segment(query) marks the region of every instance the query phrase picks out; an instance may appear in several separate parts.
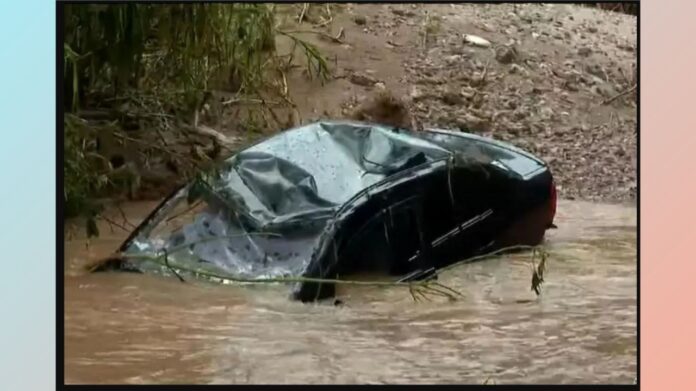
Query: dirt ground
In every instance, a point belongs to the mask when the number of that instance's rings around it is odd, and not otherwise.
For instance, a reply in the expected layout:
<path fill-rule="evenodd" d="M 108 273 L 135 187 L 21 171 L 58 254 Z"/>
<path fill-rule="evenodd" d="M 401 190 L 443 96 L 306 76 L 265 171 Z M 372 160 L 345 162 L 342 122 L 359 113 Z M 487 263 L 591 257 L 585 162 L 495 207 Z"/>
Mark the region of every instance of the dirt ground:
<path fill-rule="evenodd" d="M 331 75 L 326 82 L 309 76 L 305 54 L 286 35 L 277 34 L 276 55 L 281 57 L 295 50 L 291 68 L 285 71 L 285 85 L 296 110 L 280 106 L 274 114 L 281 126 L 273 126 L 272 132 L 323 119 L 357 119 L 419 129 L 429 127 L 461 130 L 509 142 L 535 154 L 550 164 L 561 198 L 618 203 L 634 203 L 636 198 L 637 150 L 637 18 L 633 16 L 568 4 L 313 4 L 302 13 L 302 4 L 276 5 L 277 28 L 316 45 L 326 59 Z M 232 142 L 231 151 L 270 134 L 268 129 L 253 130 L 243 121 L 244 111 L 254 112 L 254 104 L 244 106 L 218 103 L 219 109 L 209 122 L 201 111 L 202 123 Z M 184 177 L 167 166 L 167 160 L 160 159 L 156 164 L 139 172 L 145 184 L 135 198 L 156 199 L 166 195 L 175 183 L 183 181 Z M 180 149 L 179 154 L 227 156 L 205 146 L 185 140 L 167 142 Z M 221 85 L 217 102 L 235 101 L 235 96 L 225 96 Z M 161 143 L 154 138 L 147 145 Z M 151 138 L 160 133 L 149 132 Z"/>
<path fill-rule="evenodd" d="M 347 118 L 376 94 L 384 89 L 405 103 L 412 126 L 460 129 L 506 141 L 537 154 L 550 164 L 562 198 L 614 202 L 632 202 L 636 196 L 637 132 L 637 72 L 637 17 L 569 4 L 355 4 L 331 5 L 331 23 L 321 26 L 329 16 L 323 5 L 313 5 L 298 26 L 296 12 L 289 11 L 280 28 L 313 32 L 299 35 L 320 48 L 332 67 L 333 80 L 325 83 L 309 79 L 299 66 L 288 75 L 288 86 L 300 113 L 294 123 L 305 123 L 324 118 Z M 290 46 L 279 37 L 277 49 L 281 52 Z M 487 41 L 476 43 L 477 36 Z"/>

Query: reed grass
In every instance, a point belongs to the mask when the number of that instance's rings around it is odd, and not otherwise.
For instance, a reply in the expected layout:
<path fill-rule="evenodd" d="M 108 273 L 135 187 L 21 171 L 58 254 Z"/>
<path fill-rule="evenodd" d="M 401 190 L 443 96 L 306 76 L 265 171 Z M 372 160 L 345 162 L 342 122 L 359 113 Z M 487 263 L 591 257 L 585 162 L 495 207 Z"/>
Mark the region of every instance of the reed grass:
<path fill-rule="evenodd" d="M 278 117 L 267 102 L 274 96 L 291 106 L 283 69 L 284 63 L 275 51 L 275 37 L 279 34 L 290 36 L 304 52 L 310 77 L 328 78 L 329 69 L 318 48 L 290 34 L 277 30 L 275 22 L 275 7 L 267 4 L 235 3 L 222 4 L 190 3 L 186 4 L 68 4 L 64 6 L 63 87 L 65 137 L 64 196 L 68 216 L 90 209 L 88 201 L 101 195 L 112 181 L 112 168 L 104 171 L 100 159 L 85 159 L 100 153 L 96 140 L 97 133 L 125 129 L 129 118 L 136 118 L 141 127 L 153 132 L 182 132 L 198 123 L 198 112 L 209 97 L 211 89 L 223 86 L 241 99 L 261 101 L 243 120 L 251 128 L 280 126 Z M 103 113 L 103 121 L 87 121 L 85 112 Z M 167 145 L 159 145 L 148 149 L 147 153 L 167 154 Z M 120 187 L 128 187 L 127 181 Z"/>

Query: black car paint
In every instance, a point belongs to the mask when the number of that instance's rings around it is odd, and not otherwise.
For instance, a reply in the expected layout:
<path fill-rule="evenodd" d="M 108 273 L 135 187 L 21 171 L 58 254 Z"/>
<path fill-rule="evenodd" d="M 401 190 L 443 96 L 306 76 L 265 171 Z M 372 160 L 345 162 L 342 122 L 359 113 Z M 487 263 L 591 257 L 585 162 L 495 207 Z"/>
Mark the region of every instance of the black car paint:
<path fill-rule="evenodd" d="M 341 274 L 374 269 L 396 275 L 414 275 L 418 278 L 428 277 L 431 271 L 461 260 L 501 248 L 495 243 L 499 233 L 512 223 L 525 217 L 525 212 L 545 207 L 550 200 L 550 190 L 554 179 L 545 163 L 531 155 L 502 144 L 478 138 L 474 142 L 487 144 L 531 159 L 540 165 L 539 169 L 524 174 L 495 165 L 488 165 L 489 170 L 474 172 L 470 169 L 455 169 L 445 160 L 424 164 L 399 173 L 365 190 L 346 203 L 336 216 L 336 223 L 326 230 L 322 243 L 303 277 L 329 279 Z M 332 297 L 335 292 L 335 284 L 307 283 L 298 284 L 293 294 L 294 298 L 306 302 Z M 378 226 L 385 226 L 386 246 L 377 233 L 365 236 L 364 240 L 355 240 L 370 222 Z M 411 211 L 415 217 L 406 229 L 399 230 L 399 224 L 392 224 L 393 215 L 399 212 Z M 346 250 L 352 239 L 354 247 L 360 249 L 355 255 Z M 465 134 L 451 136 L 465 138 Z M 349 255 L 343 259 L 339 254 Z M 437 240 L 449 233 L 445 239 Z"/>
<path fill-rule="evenodd" d="M 324 227 L 309 220 L 292 225 L 293 236 L 322 230 L 302 276 L 326 279 L 365 270 L 377 270 L 408 279 L 426 278 L 434 270 L 469 257 L 497 249 L 508 243 L 501 240 L 501 233 L 518 222 L 523 221 L 533 214 L 549 220 L 542 231 L 552 225 L 553 215 L 547 211 L 555 206 L 552 199 L 553 177 L 547 165 L 535 156 L 504 143 L 468 134 L 441 130 L 412 131 L 393 129 L 394 133 L 400 133 L 448 148 L 461 146 L 462 150 L 473 144 L 485 147 L 488 162 L 473 164 L 458 164 L 456 154 L 429 161 L 414 156 L 399 167 L 390 171 L 384 179 L 364 189 L 342 204 Z M 162 202 L 129 237 L 119 249 L 125 253 L 137 237 L 149 234 L 148 229 L 164 216 L 168 207 L 184 189 L 185 185 Z M 291 296 L 305 302 L 332 297 L 335 291 L 334 284 L 305 282 L 296 285 Z M 118 269 L 137 269 L 121 261 Z"/>

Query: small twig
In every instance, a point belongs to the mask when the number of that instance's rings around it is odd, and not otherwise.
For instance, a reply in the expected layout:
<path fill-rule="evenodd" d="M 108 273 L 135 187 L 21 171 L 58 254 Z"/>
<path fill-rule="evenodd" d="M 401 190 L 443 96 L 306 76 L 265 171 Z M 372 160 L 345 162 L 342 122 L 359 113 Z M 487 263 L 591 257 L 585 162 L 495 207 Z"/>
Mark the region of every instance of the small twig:
<path fill-rule="evenodd" d="M 293 45 L 291 50 L 288 55 L 288 59 L 284 66 L 285 69 L 289 69 L 292 67 L 292 63 L 294 59 L 295 52 L 298 44 L 297 40 L 293 40 Z M 276 30 L 279 31 L 281 30 Z"/>
<path fill-rule="evenodd" d="M 155 128 L 155 130 L 160 140 L 165 147 L 169 146 L 160 128 Z"/>
<path fill-rule="evenodd" d="M 285 97 L 289 96 L 288 95 L 288 87 L 287 78 L 285 73 L 281 68 L 280 72 L 282 77 L 283 88 L 282 95 Z"/>
<path fill-rule="evenodd" d="M 426 293 L 422 292 L 424 291 L 420 289 L 414 289 L 414 294 L 415 294 L 417 298 L 419 297 L 420 297 L 428 301 L 432 302 L 432 299 L 427 296 Z M 418 302 L 421 300 L 419 299 L 417 299 L 416 302 Z"/>
<path fill-rule="evenodd" d="M 490 59 L 489 59 L 484 67 L 480 78 L 477 82 L 476 89 L 475 87 L 474 92 L 470 100 L 468 107 L 469 109 L 472 108 L 475 102 L 475 98 L 480 94 L 480 89 L 484 87 L 489 65 L 490 65 Z"/>
<path fill-rule="evenodd" d="M 608 99 L 603 101 L 602 104 L 608 104 L 619 98 L 628 94 L 636 90 L 637 86 L 635 83 L 632 87 Z"/>
<path fill-rule="evenodd" d="M 336 43 L 344 44 L 344 42 L 338 37 L 343 34 L 343 27 L 339 32 L 339 36 L 335 37 L 328 34 L 320 31 L 304 30 L 291 30 L 287 31 L 283 30 L 283 31 L 278 30 L 279 33 L 287 35 L 292 34 L 314 34 L 322 36 Z"/>
<path fill-rule="evenodd" d="M 613 80 L 612 79 L 609 75 L 609 74 L 606 70 L 606 68 L 602 67 L 601 66 L 601 70 L 604 76 L 605 81 L 608 83 L 612 84 Z"/>
<path fill-rule="evenodd" d="M 100 218 L 107 222 L 110 226 L 113 233 L 113 226 L 115 226 L 120 229 L 127 232 L 129 232 L 133 229 L 130 229 L 116 222 L 105 216 L 101 215 Z"/>
<path fill-rule="evenodd" d="M 182 283 L 185 282 L 185 281 L 174 268 L 171 267 L 169 263 L 167 250 L 165 249 L 163 250 L 162 250 L 164 258 L 164 262 L 167 268 L 177 276 L 177 277 Z"/>
<path fill-rule="evenodd" d="M 298 19 L 298 24 L 302 24 L 304 18 L 306 13 L 308 10 L 310 4 L 308 3 L 303 3 L 303 7 Z"/>
<path fill-rule="evenodd" d="M 428 285 L 423 285 L 422 288 L 423 289 L 422 293 L 446 298 L 451 301 L 456 301 L 456 297 L 451 294 L 441 290 L 432 287 Z"/>
<path fill-rule="evenodd" d="M 280 105 L 283 103 L 272 101 L 265 101 L 261 99 L 247 98 L 232 98 L 220 103 L 224 106 L 235 104 L 255 104 L 276 105 Z"/>
<path fill-rule="evenodd" d="M 327 3 L 326 6 L 326 10 L 328 17 L 325 21 L 317 25 L 317 27 L 322 27 L 327 25 L 333 22 L 333 19 L 332 14 L 330 8 L 330 4 Z"/>
<path fill-rule="evenodd" d="M 415 290 L 413 286 L 410 286 L 409 288 L 409 292 L 411 295 L 414 302 L 418 302 L 419 300 Z"/>
<path fill-rule="evenodd" d="M 338 33 L 334 39 L 336 41 L 340 43 L 342 43 L 341 38 L 343 37 L 344 33 L 344 29 L 345 28 L 341 27 Z"/>
<path fill-rule="evenodd" d="M 320 23 L 315 25 L 317 28 L 326 26 L 333 22 L 333 19 L 329 11 L 329 18 L 327 19 L 321 18 L 325 20 L 324 21 Z M 327 5 L 328 7 L 328 4 Z"/>
<path fill-rule="evenodd" d="M 485 83 L 488 70 L 490 63 L 491 60 L 489 58 L 484 67 L 480 81 L 481 86 L 482 85 Z"/>
<path fill-rule="evenodd" d="M 462 297 L 464 296 L 462 293 L 456 290 L 438 282 L 431 282 L 431 284 L 439 287 L 446 291 L 448 291 L 455 295 Z"/>
<path fill-rule="evenodd" d="M 268 112 L 270 113 L 273 119 L 276 123 L 278 125 L 282 125 L 282 123 L 275 112 L 271 107 L 267 107 Z"/>
<path fill-rule="evenodd" d="M 291 107 L 296 110 L 297 110 L 297 105 L 286 95 L 281 95 L 280 98 Z M 298 114 L 299 116 L 299 111 Z"/>
<path fill-rule="evenodd" d="M 626 85 L 630 84 L 630 81 L 624 69 L 625 68 L 619 68 L 619 70 L 621 74 L 623 81 Z"/>
<path fill-rule="evenodd" d="M 123 210 L 120 205 L 117 205 L 117 208 L 120 213 L 124 223 L 128 224 L 131 228 L 132 229 L 136 228 L 136 225 L 132 224 L 127 218 L 124 211 Z"/>
<path fill-rule="evenodd" d="M 210 127 L 203 125 L 197 125 L 190 129 L 202 135 L 215 139 L 221 146 L 225 147 L 230 150 L 233 150 L 233 146 L 235 145 L 235 141 L 229 138 L 225 135 L 218 131 Z"/>
<path fill-rule="evenodd" d="M 546 267 L 547 253 L 542 250 L 538 251 L 541 259 L 538 265 L 536 265 L 535 261 L 537 253 L 537 249 L 534 249 L 532 253 L 532 261 L 531 259 L 532 267 L 532 273 L 531 290 L 535 292 L 538 296 L 541 292 L 541 287 L 544 282 L 544 274 Z"/>
<path fill-rule="evenodd" d="M 475 89 L 473 95 L 472 95 L 469 103 L 467 108 L 470 109 L 473 107 L 475 100 L 479 93 L 478 89 Z"/>

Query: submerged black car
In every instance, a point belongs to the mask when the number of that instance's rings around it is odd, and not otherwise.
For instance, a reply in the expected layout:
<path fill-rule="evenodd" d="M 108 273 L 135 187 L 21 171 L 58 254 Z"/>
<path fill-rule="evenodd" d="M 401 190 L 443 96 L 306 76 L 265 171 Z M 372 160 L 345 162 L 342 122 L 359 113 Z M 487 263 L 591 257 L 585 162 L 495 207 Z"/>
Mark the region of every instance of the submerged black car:
<path fill-rule="evenodd" d="M 546 164 L 537 158 L 508 144 L 465 133 L 431 129 L 417 132 L 355 122 L 320 122 L 285 131 L 231 156 L 214 172 L 192 182 L 172 194 L 133 232 L 119 250 L 125 255 L 116 266 L 120 269 L 163 272 L 177 268 L 222 273 L 250 279 L 296 276 L 330 279 L 356 272 L 375 271 L 397 276 L 403 280 L 424 278 L 437 269 L 470 257 L 517 244 L 537 245 L 542 241 L 546 229 L 552 226 L 556 207 L 556 194 L 552 176 Z M 293 297 L 305 302 L 334 296 L 334 284 L 304 281 L 294 288 Z M 164 254 L 169 265 L 134 261 L 139 254 Z"/>

